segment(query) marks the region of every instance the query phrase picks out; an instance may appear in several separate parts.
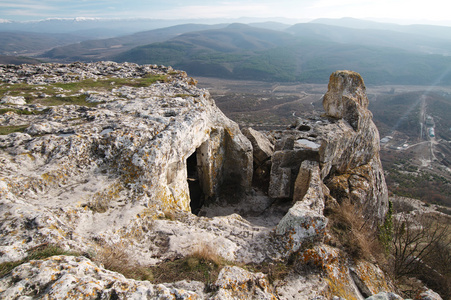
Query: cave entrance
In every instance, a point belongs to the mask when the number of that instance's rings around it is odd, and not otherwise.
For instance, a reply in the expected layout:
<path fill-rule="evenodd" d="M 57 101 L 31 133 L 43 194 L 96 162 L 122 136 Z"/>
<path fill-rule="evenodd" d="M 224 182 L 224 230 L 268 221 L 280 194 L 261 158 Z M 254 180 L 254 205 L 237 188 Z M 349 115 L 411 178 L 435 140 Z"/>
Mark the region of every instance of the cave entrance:
<path fill-rule="evenodd" d="M 190 202 L 191 212 L 197 215 L 202 207 L 205 200 L 205 196 L 203 191 L 201 182 L 198 162 L 197 155 L 197 149 L 192 155 L 188 157 L 186 161 L 187 171 L 187 179 L 189 188 L 190 198 Z"/>

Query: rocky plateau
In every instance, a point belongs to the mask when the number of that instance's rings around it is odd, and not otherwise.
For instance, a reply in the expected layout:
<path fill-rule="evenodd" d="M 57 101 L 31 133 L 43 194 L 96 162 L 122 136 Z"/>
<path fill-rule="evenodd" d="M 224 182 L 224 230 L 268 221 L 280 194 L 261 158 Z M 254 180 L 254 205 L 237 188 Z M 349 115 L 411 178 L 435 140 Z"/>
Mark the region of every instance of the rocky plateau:
<path fill-rule="evenodd" d="M 196 80 L 171 67 L 108 62 L 88 63 L 0 66 L 0 259 L 2 265 L 21 261 L 0 279 L 0 299 L 401 299 L 396 288 L 374 260 L 353 259 L 332 242 L 327 211 L 347 201 L 358 205 L 364 217 L 374 226 L 382 222 L 388 209 L 388 194 L 379 155 L 379 135 L 369 110 L 363 79 L 356 72 L 338 71 L 331 75 L 328 90 L 323 97 L 324 115 L 300 120 L 287 130 L 262 132 L 247 128 L 242 129 L 220 111 L 207 90 L 196 87 Z M 150 280 L 135 280 L 108 269 L 97 259 L 107 250 L 124 254 L 135 268 L 156 266 L 204 251 L 212 252 L 226 262 L 212 282 L 189 280 L 161 283 Z M 52 244 L 77 255 L 61 255 L 25 260 L 33 250 Z M 252 270 L 249 265 L 291 265 L 284 277 L 272 280 L 270 272 Z M 442 299 L 436 294 L 427 290 L 415 299 Z"/>

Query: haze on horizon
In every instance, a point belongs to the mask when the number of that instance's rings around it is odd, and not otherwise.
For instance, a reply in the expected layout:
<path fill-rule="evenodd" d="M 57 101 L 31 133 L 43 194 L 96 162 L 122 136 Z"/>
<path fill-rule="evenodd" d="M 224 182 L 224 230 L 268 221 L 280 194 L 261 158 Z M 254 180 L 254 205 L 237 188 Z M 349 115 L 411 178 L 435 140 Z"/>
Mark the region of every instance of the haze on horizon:
<path fill-rule="evenodd" d="M 273 19 L 277 18 L 290 19 L 293 23 L 312 20 L 319 18 L 339 18 L 348 17 L 380 21 L 387 21 L 400 24 L 429 24 L 451 26 L 451 17 L 446 2 L 442 0 L 432 0 L 428 1 L 418 0 L 344 0 L 340 1 L 330 0 L 221 0 L 193 0 L 188 2 L 179 0 L 156 1 L 152 0 L 43 0 L 5 0 L 0 2 L 0 21 L 27 21 L 54 18 L 122 18 L 181 19 L 190 19 L 194 21 L 198 19 L 234 19 L 242 17 L 265 19 Z"/>

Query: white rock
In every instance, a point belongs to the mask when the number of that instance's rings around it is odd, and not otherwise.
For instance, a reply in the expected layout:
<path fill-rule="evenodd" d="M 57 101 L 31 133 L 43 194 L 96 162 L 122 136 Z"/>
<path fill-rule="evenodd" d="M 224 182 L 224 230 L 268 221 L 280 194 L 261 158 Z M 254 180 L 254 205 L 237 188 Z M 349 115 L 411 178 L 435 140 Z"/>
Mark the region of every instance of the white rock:
<path fill-rule="evenodd" d="M 214 284 L 215 287 L 219 289 L 218 292 L 210 299 L 219 300 L 246 299 L 271 299 L 271 300 L 276 298 L 270 291 L 268 282 L 264 274 L 260 273 L 252 273 L 236 266 L 232 267 L 227 266 L 223 268 Z"/>
<path fill-rule="evenodd" d="M 22 96 L 5 96 L 0 99 L 0 103 L 7 104 L 24 105 L 26 105 L 27 104 L 26 99 Z"/>
<path fill-rule="evenodd" d="M 169 288 L 161 284 L 155 286 L 146 281 L 138 281 L 130 279 L 126 279 L 123 275 L 103 269 L 84 257 L 54 256 L 45 260 L 34 260 L 17 267 L 9 274 L 0 279 L 0 298 L 5 299 L 13 299 L 17 298 L 24 299 L 37 295 L 41 298 L 62 299 L 74 299 L 82 297 L 86 299 L 112 298 L 123 299 L 175 299 L 200 299 L 199 295 L 191 291 L 174 288 Z"/>

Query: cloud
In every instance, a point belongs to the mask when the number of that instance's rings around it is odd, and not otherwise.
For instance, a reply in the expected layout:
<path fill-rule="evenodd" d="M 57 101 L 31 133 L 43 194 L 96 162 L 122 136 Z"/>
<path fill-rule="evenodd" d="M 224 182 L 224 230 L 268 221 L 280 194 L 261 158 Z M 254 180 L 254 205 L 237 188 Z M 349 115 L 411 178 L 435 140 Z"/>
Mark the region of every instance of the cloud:
<path fill-rule="evenodd" d="M 43 0 L 39 1 L 31 0 L 5 0 L 0 2 L 0 19 L 21 19 L 59 17 L 68 17 L 129 18 L 133 17 L 175 19 L 220 18 L 259 17 L 285 17 L 297 19 L 311 19 L 325 17 L 333 18 L 350 17 L 360 18 L 427 19 L 436 19 L 450 20 L 449 13 L 443 6 L 443 0 L 388 0 L 298 0 L 213 0 L 209 1 L 201 0 L 192 0 L 188 1 L 176 0 L 157 1 L 153 0 L 129 0 L 125 1 L 113 0 Z"/>
<path fill-rule="evenodd" d="M 153 17 L 162 18 L 168 18 L 172 19 L 177 18 L 224 18 L 248 16 L 260 16 L 264 15 L 266 16 L 271 14 L 271 10 L 268 5 L 257 3 L 246 4 L 241 2 L 238 4 L 235 2 L 224 2 L 216 5 L 186 5 L 165 9 L 158 11 L 149 11 L 145 13 L 151 13 Z"/>

